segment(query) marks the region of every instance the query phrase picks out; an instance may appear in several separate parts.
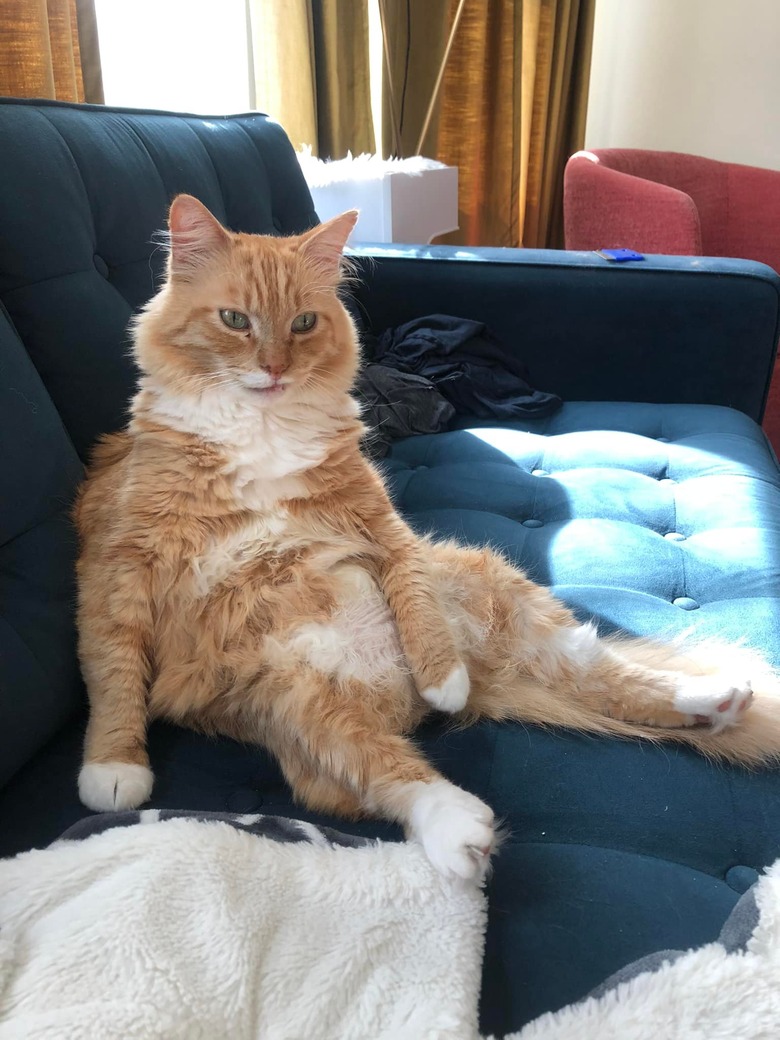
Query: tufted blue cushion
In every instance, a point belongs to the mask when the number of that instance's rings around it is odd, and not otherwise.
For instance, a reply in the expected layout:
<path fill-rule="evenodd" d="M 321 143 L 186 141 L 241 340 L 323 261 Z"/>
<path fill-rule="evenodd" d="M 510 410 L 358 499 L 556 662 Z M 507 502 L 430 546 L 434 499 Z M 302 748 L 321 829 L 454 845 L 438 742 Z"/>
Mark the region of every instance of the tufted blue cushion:
<path fill-rule="evenodd" d="M 630 270 L 615 269 L 588 255 L 505 250 L 475 252 L 424 247 L 417 250 L 385 249 L 379 263 L 366 267 L 356 306 L 374 331 L 435 310 L 486 320 L 530 362 L 533 383 L 561 393 L 569 402 L 549 420 L 500 431 L 462 419 L 463 430 L 399 443 L 385 463 L 395 500 L 417 529 L 494 545 L 600 626 L 658 635 L 688 628 L 751 641 L 780 667 L 779 472 L 755 419 L 761 414 L 778 328 L 780 281 L 764 267 L 739 261 L 654 257 Z M 75 793 L 84 722 L 71 615 L 73 540 L 65 518 L 81 463 L 97 433 L 120 426 L 135 377 L 125 356 L 127 318 L 153 291 L 161 260 L 150 240 L 174 191 L 191 191 L 237 230 L 300 231 L 317 217 L 282 129 L 260 115 L 211 119 L 0 99 L 0 296 L 11 317 L 0 320 L 0 478 L 4 488 L 0 550 L 0 855 L 46 843 L 86 813 Z M 691 751 L 512 725 L 484 724 L 456 733 L 434 719 L 417 735 L 421 746 L 446 775 L 493 804 L 509 831 L 492 876 L 482 1004 L 483 1030 L 501 1034 L 585 994 L 620 966 L 647 953 L 714 940 L 739 895 L 764 865 L 780 855 L 780 776 L 711 765 Z M 274 763 L 260 750 L 158 723 L 150 733 L 155 806 L 236 812 L 267 811 L 302 816 Z M 392 826 L 368 822 L 353 825 L 358 833 L 398 838 Z M 625 398 L 678 404 L 619 404 Z"/>
<path fill-rule="evenodd" d="M 657 636 L 690 630 L 727 639 L 745 639 L 780 663 L 780 474 L 763 436 L 750 419 L 733 410 L 709 406 L 570 403 L 552 417 L 502 429 L 485 428 L 414 438 L 396 447 L 387 465 L 399 507 L 413 515 L 418 528 L 480 545 L 487 539 L 536 580 L 549 586 L 583 616 L 599 618 L 604 627 Z"/>

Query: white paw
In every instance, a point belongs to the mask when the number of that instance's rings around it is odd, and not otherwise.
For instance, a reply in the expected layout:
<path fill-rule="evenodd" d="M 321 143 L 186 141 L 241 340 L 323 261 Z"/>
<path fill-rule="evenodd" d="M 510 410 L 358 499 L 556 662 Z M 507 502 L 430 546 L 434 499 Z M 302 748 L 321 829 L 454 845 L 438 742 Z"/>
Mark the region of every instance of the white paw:
<path fill-rule="evenodd" d="M 443 712 L 454 713 L 461 711 L 466 705 L 469 693 L 469 677 L 465 665 L 461 664 L 456 666 L 440 687 L 429 687 L 421 692 L 421 697 L 435 709 Z"/>
<path fill-rule="evenodd" d="M 87 763 L 82 766 L 78 781 L 79 796 L 82 803 L 91 810 L 98 812 L 119 811 L 133 809 L 147 801 L 151 793 L 154 778 L 150 768 L 137 764 L 118 762 L 104 763 Z"/>
<path fill-rule="evenodd" d="M 422 784 L 413 804 L 410 819 L 410 836 L 421 844 L 433 866 L 445 877 L 480 884 L 484 879 L 494 847 L 494 814 L 490 808 L 474 796 L 446 781 L 436 781 L 428 784 Z"/>
<path fill-rule="evenodd" d="M 675 708 L 688 716 L 691 724 L 709 724 L 715 733 L 738 722 L 752 701 L 753 695 L 750 680 L 717 674 L 707 676 L 687 677 L 680 680 L 674 703 Z"/>

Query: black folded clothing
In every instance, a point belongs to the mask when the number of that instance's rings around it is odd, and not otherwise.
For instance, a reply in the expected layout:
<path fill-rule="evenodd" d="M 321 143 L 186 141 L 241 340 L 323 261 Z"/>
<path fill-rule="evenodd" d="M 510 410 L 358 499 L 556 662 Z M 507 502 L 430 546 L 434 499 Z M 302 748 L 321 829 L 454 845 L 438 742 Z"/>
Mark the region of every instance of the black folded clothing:
<path fill-rule="evenodd" d="M 368 364 L 361 371 L 355 387 L 355 393 L 362 406 L 363 417 L 370 429 L 363 447 L 370 456 L 380 458 L 385 456 L 393 440 L 417 434 L 432 433 L 445 429 L 456 410 L 437 390 L 430 380 L 414 374 L 397 371 L 379 364 Z"/>
<path fill-rule="evenodd" d="M 514 351 L 504 346 L 483 323 L 448 315 L 435 314 L 423 317 L 386 331 L 379 338 L 374 360 L 387 367 L 424 377 L 450 402 L 458 414 L 508 421 L 525 418 L 540 418 L 555 412 L 563 403 L 557 395 L 533 389 L 527 381 L 527 369 Z"/>

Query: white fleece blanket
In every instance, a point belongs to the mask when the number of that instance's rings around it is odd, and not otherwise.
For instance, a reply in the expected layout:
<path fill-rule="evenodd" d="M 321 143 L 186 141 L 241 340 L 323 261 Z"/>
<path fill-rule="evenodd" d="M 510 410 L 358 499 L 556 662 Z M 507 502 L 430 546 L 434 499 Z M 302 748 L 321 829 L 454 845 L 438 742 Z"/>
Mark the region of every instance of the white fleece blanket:
<path fill-rule="evenodd" d="M 77 842 L 65 841 L 0 862 L 0 1039 L 22 1040 L 344 1040 L 472 1040 L 475 1034 L 485 908 L 482 893 L 446 883 L 430 866 L 419 846 L 387 843 L 355 848 L 281 843 L 221 824 L 174 819 L 147 826 L 120 827 Z"/>
<path fill-rule="evenodd" d="M 123 827 L 0 862 L 0 1040 L 222 1040 L 475 1040 L 485 911 L 483 894 L 444 882 L 414 845 L 373 844 L 360 848 L 281 843 L 221 824 L 174 818 L 151 826 Z M 745 950 L 729 953 L 715 942 L 584 1002 L 540 1018 L 506 1040 L 776 1040 L 780 1035 L 780 864 L 775 864 L 755 887 L 760 918 Z"/>

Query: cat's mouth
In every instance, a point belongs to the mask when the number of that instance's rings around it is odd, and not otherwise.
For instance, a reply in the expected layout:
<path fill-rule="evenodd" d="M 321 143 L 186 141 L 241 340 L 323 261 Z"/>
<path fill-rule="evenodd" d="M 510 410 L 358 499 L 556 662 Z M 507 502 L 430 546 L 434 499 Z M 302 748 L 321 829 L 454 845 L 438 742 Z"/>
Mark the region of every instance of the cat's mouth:
<path fill-rule="evenodd" d="M 257 384 L 248 380 L 242 380 L 243 387 L 255 397 L 266 398 L 272 398 L 280 395 L 288 388 L 289 382 L 278 379 L 270 383 Z"/>
<path fill-rule="evenodd" d="M 246 389 L 256 396 L 264 397 L 266 396 L 270 397 L 278 395 L 284 392 L 287 388 L 285 384 L 280 383 L 277 383 L 264 387 L 247 386 Z"/>

